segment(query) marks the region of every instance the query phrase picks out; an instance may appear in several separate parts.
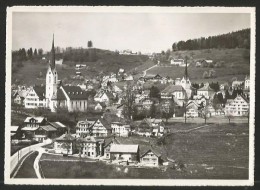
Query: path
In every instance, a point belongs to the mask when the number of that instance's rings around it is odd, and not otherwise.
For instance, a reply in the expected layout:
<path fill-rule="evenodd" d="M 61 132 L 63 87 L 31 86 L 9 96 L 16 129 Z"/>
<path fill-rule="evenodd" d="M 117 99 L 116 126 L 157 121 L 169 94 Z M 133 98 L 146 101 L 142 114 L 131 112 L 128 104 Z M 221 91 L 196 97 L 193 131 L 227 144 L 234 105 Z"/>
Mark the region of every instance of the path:
<path fill-rule="evenodd" d="M 35 159 L 34 163 L 33 167 L 34 165 L 34 168 L 36 175 L 38 179 L 42 179 L 42 178 L 39 165 L 39 161 L 42 155 L 45 151 L 45 149 L 41 148 L 40 148 L 37 150 L 39 153 Z"/>
<path fill-rule="evenodd" d="M 147 73 L 147 71 L 155 67 L 157 67 L 157 65 L 158 64 L 154 65 L 151 67 L 143 71 L 143 77 L 145 77 Z"/>

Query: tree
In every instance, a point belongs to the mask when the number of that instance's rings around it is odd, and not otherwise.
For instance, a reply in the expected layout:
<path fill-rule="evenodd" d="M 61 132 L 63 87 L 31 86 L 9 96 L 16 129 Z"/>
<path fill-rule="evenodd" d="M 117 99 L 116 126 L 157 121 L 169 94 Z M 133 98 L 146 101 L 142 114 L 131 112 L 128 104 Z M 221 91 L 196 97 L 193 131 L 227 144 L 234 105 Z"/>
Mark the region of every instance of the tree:
<path fill-rule="evenodd" d="M 201 115 L 203 119 L 204 117 L 204 122 L 206 125 L 207 121 L 207 118 L 209 114 L 210 116 L 209 105 L 209 100 L 206 100 L 205 103 L 204 107 L 201 109 Z"/>
<path fill-rule="evenodd" d="M 155 118 L 156 116 L 156 107 L 154 101 L 150 108 L 150 116 L 151 118 Z"/>
<path fill-rule="evenodd" d="M 156 86 L 152 86 L 150 89 L 150 98 L 158 98 L 159 100 L 160 96 L 160 91 Z"/>
<path fill-rule="evenodd" d="M 34 57 L 36 57 L 38 55 L 37 50 L 35 47 L 34 53 Z"/>
<path fill-rule="evenodd" d="M 88 48 L 92 48 L 93 46 L 93 44 L 91 40 L 87 42 L 89 43 L 87 44 L 88 46 Z"/>
<path fill-rule="evenodd" d="M 39 48 L 41 49 L 38 49 L 38 55 L 42 56 L 43 54 L 43 49 Z"/>
<path fill-rule="evenodd" d="M 161 103 L 161 108 L 162 116 L 166 119 L 166 123 L 168 123 L 168 119 L 172 117 L 174 113 L 175 109 L 174 103 L 173 100 L 169 100 L 169 104 L 164 105 L 162 104 Z"/>
<path fill-rule="evenodd" d="M 128 82 L 125 90 L 123 99 L 124 105 L 123 114 L 128 120 L 132 120 L 133 118 L 134 104 L 134 94 L 132 90 L 132 87 Z"/>

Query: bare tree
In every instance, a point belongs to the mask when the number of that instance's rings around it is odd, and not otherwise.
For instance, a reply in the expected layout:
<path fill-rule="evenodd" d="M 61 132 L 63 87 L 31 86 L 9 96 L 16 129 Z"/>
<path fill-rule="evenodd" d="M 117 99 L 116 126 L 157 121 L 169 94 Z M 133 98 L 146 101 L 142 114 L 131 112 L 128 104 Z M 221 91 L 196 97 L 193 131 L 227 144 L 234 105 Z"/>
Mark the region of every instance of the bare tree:
<path fill-rule="evenodd" d="M 128 83 L 125 90 L 123 99 L 124 103 L 124 107 L 123 114 L 127 119 L 131 120 L 133 119 L 134 105 L 134 94 L 132 90 L 132 86 Z"/>

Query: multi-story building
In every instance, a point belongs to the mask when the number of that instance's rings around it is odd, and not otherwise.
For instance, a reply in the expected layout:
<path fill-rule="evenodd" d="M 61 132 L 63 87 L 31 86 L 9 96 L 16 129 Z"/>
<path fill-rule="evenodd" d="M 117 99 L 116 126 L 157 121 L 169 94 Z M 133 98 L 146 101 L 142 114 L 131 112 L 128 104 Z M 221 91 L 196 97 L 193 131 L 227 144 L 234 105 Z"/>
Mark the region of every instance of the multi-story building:
<path fill-rule="evenodd" d="M 244 96 L 240 95 L 238 95 L 235 99 L 231 100 L 228 101 L 225 107 L 225 115 L 238 116 L 248 116 L 249 110 L 249 102 Z"/>
<path fill-rule="evenodd" d="M 92 128 L 91 130 L 92 125 L 96 122 L 94 121 L 90 121 L 86 119 L 85 121 L 78 121 L 77 125 L 76 126 L 76 137 L 86 137 L 84 136 L 91 135 L 92 133 Z"/>
<path fill-rule="evenodd" d="M 95 137 L 106 137 L 111 134 L 112 130 L 110 125 L 109 125 L 107 121 L 102 118 L 98 119 L 97 119 L 94 124 L 93 124 L 91 128 L 92 132 L 92 135 Z"/>
<path fill-rule="evenodd" d="M 111 123 L 112 133 L 115 134 L 116 136 L 127 137 L 128 137 L 130 132 L 130 125 L 127 124 L 123 122 L 113 122 Z"/>
<path fill-rule="evenodd" d="M 78 142 L 79 143 L 81 144 L 81 150 L 82 156 L 86 157 L 95 158 L 104 154 L 104 139 L 98 139 L 92 136 L 87 136 L 87 137 L 79 139 Z"/>

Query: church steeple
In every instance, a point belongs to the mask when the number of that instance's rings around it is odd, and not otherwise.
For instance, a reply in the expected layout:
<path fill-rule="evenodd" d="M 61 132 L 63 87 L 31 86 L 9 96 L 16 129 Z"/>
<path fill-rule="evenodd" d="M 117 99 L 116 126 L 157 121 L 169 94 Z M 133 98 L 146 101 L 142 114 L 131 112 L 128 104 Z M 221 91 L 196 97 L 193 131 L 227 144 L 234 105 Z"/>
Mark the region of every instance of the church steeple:
<path fill-rule="evenodd" d="M 188 77 L 187 63 L 187 57 L 185 57 L 185 71 L 184 76 L 186 80 Z"/>
<path fill-rule="evenodd" d="M 52 71 L 55 67 L 55 53 L 54 40 L 54 33 L 53 35 L 53 39 L 52 43 L 51 56 L 50 64 Z"/>

